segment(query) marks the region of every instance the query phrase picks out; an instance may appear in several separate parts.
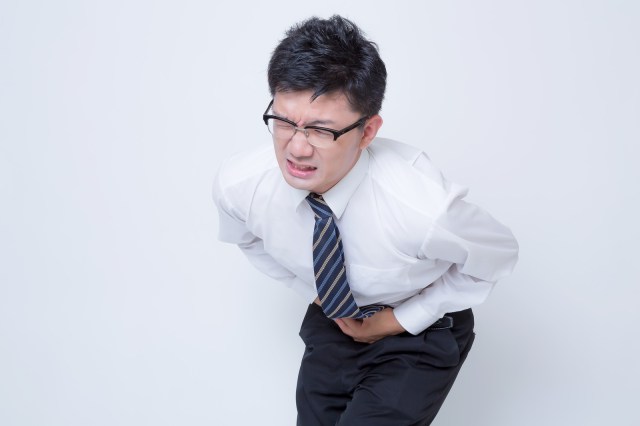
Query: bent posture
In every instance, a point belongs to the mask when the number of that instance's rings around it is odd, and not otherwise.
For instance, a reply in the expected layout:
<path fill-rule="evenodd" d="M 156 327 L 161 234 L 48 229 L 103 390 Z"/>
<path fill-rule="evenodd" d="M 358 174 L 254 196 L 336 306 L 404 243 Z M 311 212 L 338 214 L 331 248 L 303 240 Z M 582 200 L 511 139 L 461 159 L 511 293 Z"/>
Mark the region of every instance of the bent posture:
<path fill-rule="evenodd" d="M 467 190 L 446 180 L 422 151 L 400 142 L 375 137 L 383 122 L 379 114 L 386 86 L 386 69 L 375 44 L 366 39 L 355 24 L 338 16 L 325 20 L 313 18 L 292 27 L 273 52 L 267 72 L 271 97 L 263 117 L 274 144 L 256 152 L 245 152 L 227 160 L 220 169 L 214 187 L 214 198 L 220 213 L 220 240 L 237 244 L 258 269 L 299 293 L 310 304 L 299 333 L 307 347 L 301 362 L 297 388 L 298 425 L 307 426 L 429 425 L 436 416 L 474 341 L 472 307 L 484 301 L 496 281 L 510 273 L 516 261 L 518 248 L 512 233 L 483 210 L 463 200 Z"/>

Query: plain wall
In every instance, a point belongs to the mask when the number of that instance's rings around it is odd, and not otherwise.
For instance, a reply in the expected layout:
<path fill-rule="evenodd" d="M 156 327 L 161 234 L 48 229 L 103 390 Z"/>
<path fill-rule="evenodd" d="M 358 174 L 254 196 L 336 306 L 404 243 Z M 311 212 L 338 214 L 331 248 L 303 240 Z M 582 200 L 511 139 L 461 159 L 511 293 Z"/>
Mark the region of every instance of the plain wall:
<path fill-rule="evenodd" d="M 181 1 L 1 1 L 0 10 L 0 425 L 290 425 L 295 423 L 294 388 L 303 345 L 296 334 L 306 305 L 296 294 L 253 270 L 237 248 L 216 241 L 218 217 L 210 196 L 213 176 L 222 159 L 239 150 L 271 143 L 260 117 L 269 100 L 265 72 L 270 53 L 290 25 L 314 14 L 325 17 L 337 12 L 354 20 L 379 46 L 390 75 L 380 135 L 422 147 L 449 179 L 472 188 L 469 197 L 513 229 L 521 245 L 520 261 L 513 275 L 499 283 L 488 301 L 476 310 L 477 343 L 434 425 L 523 426 L 639 424 L 638 291 L 640 92 L 640 5 L 633 1 L 325 1 L 312 4 L 296 1 L 245 2 Z"/>

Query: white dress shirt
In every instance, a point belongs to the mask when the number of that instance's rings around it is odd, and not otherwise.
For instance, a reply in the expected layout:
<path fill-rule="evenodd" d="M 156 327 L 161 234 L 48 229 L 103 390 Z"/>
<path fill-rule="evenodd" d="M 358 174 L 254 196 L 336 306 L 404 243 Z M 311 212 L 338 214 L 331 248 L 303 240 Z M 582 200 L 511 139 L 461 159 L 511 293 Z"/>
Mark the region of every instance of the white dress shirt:
<path fill-rule="evenodd" d="M 445 180 L 426 155 L 414 147 L 387 139 L 376 138 L 362 154 L 356 164 L 342 180 L 322 196 L 334 213 L 342 237 L 348 281 L 357 305 L 382 304 L 394 307 L 394 314 L 401 325 L 413 335 L 421 332 L 445 314 L 475 306 L 484 301 L 497 280 L 509 274 L 517 261 L 518 245 L 509 229 L 478 207 L 463 200 L 468 190 Z M 285 181 L 277 164 L 272 146 L 257 151 L 241 153 L 227 160 L 220 169 L 214 185 L 214 198 L 220 213 L 220 240 L 238 245 L 253 264 L 264 273 L 297 291 L 310 303 L 316 298 L 312 249 L 314 214 L 305 199 L 309 192 L 292 188 Z"/>

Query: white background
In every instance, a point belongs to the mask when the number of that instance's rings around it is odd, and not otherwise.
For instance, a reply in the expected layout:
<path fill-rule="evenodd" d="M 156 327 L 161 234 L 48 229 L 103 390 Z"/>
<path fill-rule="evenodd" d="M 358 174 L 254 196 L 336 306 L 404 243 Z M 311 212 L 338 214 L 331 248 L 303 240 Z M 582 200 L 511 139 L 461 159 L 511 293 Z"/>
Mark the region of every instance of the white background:
<path fill-rule="evenodd" d="M 471 188 L 470 198 L 512 228 L 521 245 L 521 259 L 513 275 L 500 283 L 486 304 L 476 310 L 478 339 L 435 425 L 524 426 L 640 424 L 637 402 L 640 393 L 638 288 L 640 95 L 640 5 L 634 1 L 321 1 L 311 5 L 298 1 L 0 1 L 0 425 L 292 425 L 295 421 L 294 388 L 302 345 L 296 333 L 306 305 L 292 292 L 252 270 L 237 248 L 216 242 L 217 215 L 210 197 L 211 181 L 221 160 L 237 150 L 271 143 L 260 117 L 269 100 L 265 73 L 270 53 L 290 25 L 314 14 L 325 17 L 337 12 L 356 21 L 378 45 L 390 73 L 381 135 L 421 146 L 450 179 Z"/>

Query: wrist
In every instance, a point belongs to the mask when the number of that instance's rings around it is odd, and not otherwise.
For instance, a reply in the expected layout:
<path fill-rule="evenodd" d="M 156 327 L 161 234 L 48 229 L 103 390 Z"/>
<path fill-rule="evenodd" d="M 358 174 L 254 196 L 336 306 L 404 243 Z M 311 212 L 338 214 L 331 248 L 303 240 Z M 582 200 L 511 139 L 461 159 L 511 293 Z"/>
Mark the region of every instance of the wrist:
<path fill-rule="evenodd" d="M 393 308 L 388 309 L 389 313 L 389 315 L 388 313 L 389 319 L 387 321 L 388 327 L 389 325 L 389 330 L 390 334 L 400 334 L 407 331 L 405 329 L 396 318 Z"/>

